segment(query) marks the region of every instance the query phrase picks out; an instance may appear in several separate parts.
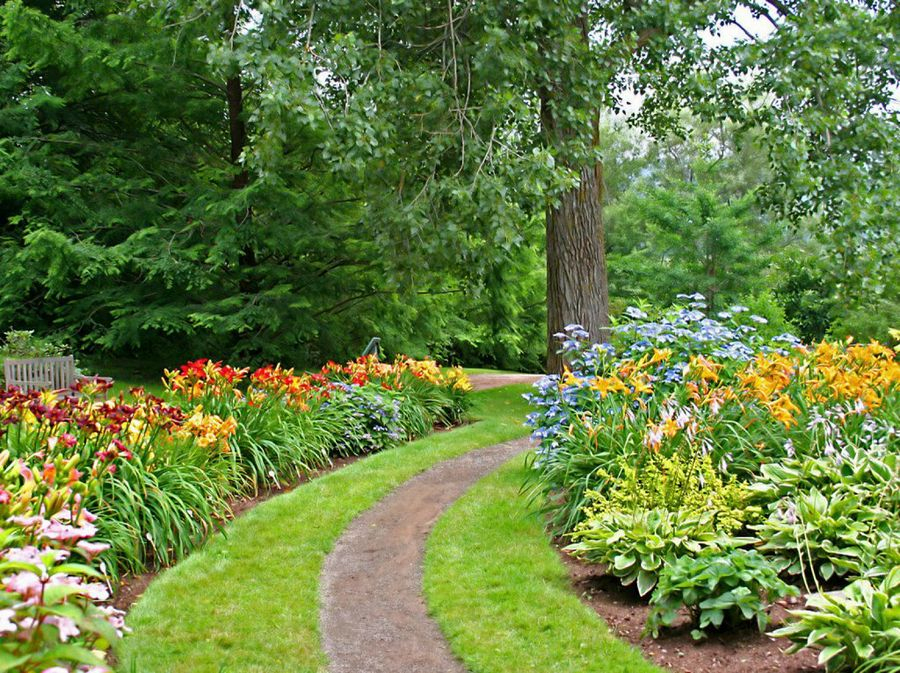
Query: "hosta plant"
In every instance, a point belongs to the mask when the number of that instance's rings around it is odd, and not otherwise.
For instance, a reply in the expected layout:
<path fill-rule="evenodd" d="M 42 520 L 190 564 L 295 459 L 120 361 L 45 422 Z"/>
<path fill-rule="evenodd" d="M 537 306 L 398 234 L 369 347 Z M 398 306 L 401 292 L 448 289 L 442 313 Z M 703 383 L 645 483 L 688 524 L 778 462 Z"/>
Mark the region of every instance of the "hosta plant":
<path fill-rule="evenodd" d="M 733 625 L 745 621 L 755 621 L 760 631 L 764 631 L 769 622 L 767 609 L 770 603 L 789 595 L 799 595 L 799 591 L 781 580 L 774 565 L 758 552 L 735 549 L 725 550 L 706 550 L 694 557 L 681 557 L 662 568 L 658 583 L 651 597 L 651 610 L 645 628 L 656 638 L 661 628 L 674 625 L 678 619 L 682 606 L 688 609 L 693 625 L 692 636 L 696 639 L 704 638 L 707 629 Z"/>
<path fill-rule="evenodd" d="M 814 489 L 785 500 L 762 524 L 753 527 L 762 541 L 759 549 L 775 559 L 780 568 L 792 575 L 801 575 L 808 586 L 815 586 L 818 579 L 829 581 L 835 576 L 857 577 L 873 565 L 884 565 L 895 553 L 887 544 L 879 553 L 873 542 L 885 536 L 894 538 L 896 526 L 889 511 L 879 507 L 862 503 L 856 496 L 838 493 L 827 496 Z"/>
<path fill-rule="evenodd" d="M 900 670 L 900 567 L 895 567 L 876 585 L 865 579 L 852 582 L 843 591 L 814 594 L 808 597 L 805 609 L 790 612 L 794 621 L 771 633 L 775 636 L 789 638 L 793 644 L 788 651 L 795 652 L 805 648 L 819 649 L 819 662 L 830 673 L 848 671 L 860 673 L 884 673 Z"/>
<path fill-rule="evenodd" d="M 757 498 L 772 503 L 798 492 L 808 491 L 814 488 L 824 493 L 841 492 L 856 496 L 862 501 L 878 505 L 890 510 L 900 512 L 900 461 L 896 452 L 891 452 L 888 446 L 877 448 L 871 440 L 863 444 L 844 446 L 839 455 L 797 456 L 761 466 L 759 479 L 749 488 Z M 868 422 L 873 434 L 888 432 L 873 421 Z"/>
<path fill-rule="evenodd" d="M 626 586 L 636 583 L 640 595 L 645 596 L 656 586 L 659 574 L 665 564 L 673 563 L 680 556 L 699 554 L 706 547 L 721 547 L 735 542 L 734 538 L 727 538 L 716 531 L 712 516 L 708 513 L 696 514 L 655 509 L 630 512 L 611 512 L 588 518 L 572 535 L 575 542 L 565 548 L 577 556 L 594 563 L 601 563 Z"/>

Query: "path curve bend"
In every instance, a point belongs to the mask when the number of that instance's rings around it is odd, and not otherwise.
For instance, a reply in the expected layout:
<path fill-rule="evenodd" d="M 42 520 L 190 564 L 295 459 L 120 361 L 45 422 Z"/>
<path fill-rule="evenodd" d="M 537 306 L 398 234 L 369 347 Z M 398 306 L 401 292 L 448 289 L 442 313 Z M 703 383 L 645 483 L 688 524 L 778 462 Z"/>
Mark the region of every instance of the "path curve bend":
<path fill-rule="evenodd" d="M 324 647 L 330 661 L 329 673 L 465 673 L 465 669 L 453 655 L 437 624 L 429 617 L 422 593 L 425 541 L 440 514 L 478 480 L 531 447 L 529 439 L 520 439 L 476 450 L 442 463 L 411 479 L 352 522 L 325 561 L 322 580 L 322 606 L 321 619 Z"/>
<path fill-rule="evenodd" d="M 492 373 L 481 373 L 468 376 L 474 391 L 516 384 L 531 384 L 542 378 L 542 374 Z"/>

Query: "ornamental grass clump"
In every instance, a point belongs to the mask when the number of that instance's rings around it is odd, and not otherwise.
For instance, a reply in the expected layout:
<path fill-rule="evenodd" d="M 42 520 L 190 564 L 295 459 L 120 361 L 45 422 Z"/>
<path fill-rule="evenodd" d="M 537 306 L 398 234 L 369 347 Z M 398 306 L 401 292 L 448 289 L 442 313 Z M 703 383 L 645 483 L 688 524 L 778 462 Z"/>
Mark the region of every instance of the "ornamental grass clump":
<path fill-rule="evenodd" d="M 894 350 L 880 343 L 826 342 L 806 346 L 788 334 L 766 337 L 757 330 L 766 322 L 738 305 L 710 319 L 699 296 L 684 296 L 687 305 L 663 312 L 655 320 L 636 308 L 625 312 L 631 322 L 614 326 L 610 344 L 594 344 L 578 325 L 570 325 L 559 336 L 567 364 L 564 374 L 542 378 L 528 398 L 534 409 L 527 420 L 539 445 L 531 466 L 528 488 L 543 502 L 553 533 L 572 537 L 571 552 L 608 566 L 608 572 L 628 582 L 641 580 L 641 594 L 648 594 L 668 565 L 691 569 L 700 556 L 711 564 L 738 545 L 750 548 L 785 581 L 807 592 L 831 591 L 861 579 L 878 581 L 900 562 L 900 474 L 897 463 L 900 368 Z M 669 588 L 653 593 L 657 605 L 666 604 L 666 619 L 655 618 L 653 633 L 667 626 L 678 608 L 701 619 L 695 605 Z M 690 546 L 683 526 L 661 524 L 688 521 L 702 511 L 708 528 L 694 527 L 706 536 L 719 535 L 725 540 L 714 543 L 703 537 Z M 758 618 L 770 592 L 744 588 L 741 601 Z M 653 540 L 653 558 L 640 546 L 636 538 Z M 655 533 L 634 535 L 653 520 Z"/>

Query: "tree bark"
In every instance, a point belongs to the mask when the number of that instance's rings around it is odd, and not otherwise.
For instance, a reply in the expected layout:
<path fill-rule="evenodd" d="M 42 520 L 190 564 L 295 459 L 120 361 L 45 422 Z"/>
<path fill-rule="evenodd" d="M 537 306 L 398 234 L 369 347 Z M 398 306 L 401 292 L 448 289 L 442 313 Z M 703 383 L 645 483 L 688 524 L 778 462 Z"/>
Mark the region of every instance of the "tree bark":
<path fill-rule="evenodd" d="M 608 340 L 609 308 L 604 226 L 602 214 L 602 166 L 583 166 L 580 171 L 580 185 L 562 196 L 560 202 L 548 208 L 546 215 L 548 346 L 547 372 L 562 373 L 564 363 L 557 351 L 560 345 L 554 334 L 562 331 L 565 325 L 576 323 L 582 325 L 594 340 Z"/>
<path fill-rule="evenodd" d="M 243 117 L 243 89 L 240 75 L 238 74 L 226 79 L 226 93 L 228 112 L 230 143 L 230 161 L 237 170 L 232 179 L 232 188 L 239 189 L 247 186 L 249 182 L 249 175 L 246 169 L 240 166 L 240 158 L 247 141 L 247 134 L 246 127 Z"/>
<path fill-rule="evenodd" d="M 567 83 L 564 75 L 555 84 L 539 90 L 541 127 L 545 143 L 554 150 L 554 155 L 579 175 L 578 185 L 549 205 L 546 214 L 547 314 L 547 373 L 562 373 L 565 363 L 557 351 L 561 345 L 554 335 L 570 324 L 580 324 L 594 341 L 609 341 L 609 303 L 603 213 L 603 165 L 594 160 L 591 152 L 576 151 L 573 156 L 573 147 L 594 148 L 599 144 L 599 109 L 591 109 L 591 123 L 588 128 L 574 120 L 565 111 L 571 103 L 566 100 Z M 590 34 L 588 17 L 583 13 L 577 20 L 584 46 L 589 49 Z M 547 49 L 553 50 L 553 40 L 548 40 Z"/>

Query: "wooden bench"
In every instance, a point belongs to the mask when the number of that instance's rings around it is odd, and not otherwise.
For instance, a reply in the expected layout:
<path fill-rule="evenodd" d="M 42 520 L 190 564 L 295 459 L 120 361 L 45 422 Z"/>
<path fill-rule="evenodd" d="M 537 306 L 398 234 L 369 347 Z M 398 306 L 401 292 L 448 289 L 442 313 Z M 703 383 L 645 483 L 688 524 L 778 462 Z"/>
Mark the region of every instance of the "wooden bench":
<path fill-rule="evenodd" d="M 70 356 L 23 359 L 7 359 L 4 363 L 4 372 L 5 384 L 8 388 L 14 386 L 25 392 L 40 390 L 69 391 L 76 382 L 82 379 L 93 379 L 111 382 L 111 379 L 103 377 L 88 377 L 82 376 L 75 366 L 74 356 Z"/>

